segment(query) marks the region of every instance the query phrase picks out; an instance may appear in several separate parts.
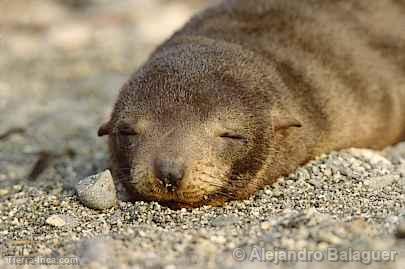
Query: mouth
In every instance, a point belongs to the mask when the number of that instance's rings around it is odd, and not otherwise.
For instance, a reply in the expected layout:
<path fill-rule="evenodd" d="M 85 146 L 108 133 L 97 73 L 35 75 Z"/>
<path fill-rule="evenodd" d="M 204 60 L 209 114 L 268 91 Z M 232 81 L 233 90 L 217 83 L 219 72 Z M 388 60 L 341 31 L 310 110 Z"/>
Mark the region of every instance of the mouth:
<path fill-rule="evenodd" d="M 174 209 L 189 208 L 193 208 L 201 206 L 205 201 L 204 199 L 200 199 L 196 197 L 185 196 L 183 193 L 178 190 L 169 188 L 167 188 L 162 192 L 157 194 L 153 194 L 154 198 L 151 200 L 159 202 L 161 205 Z"/>
<path fill-rule="evenodd" d="M 127 180 L 123 181 L 132 201 L 138 201 L 157 202 L 163 206 L 173 209 L 190 208 L 195 208 L 203 206 L 221 206 L 226 202 L 230 200 L 228 196 L 216 189 L 208 190 L 203 191 L 201 188 L 185 183 L 187 184 L 170 185 L 154 178 L 148 178 L 148 180 L 141 181 L 139 180 Z"/>

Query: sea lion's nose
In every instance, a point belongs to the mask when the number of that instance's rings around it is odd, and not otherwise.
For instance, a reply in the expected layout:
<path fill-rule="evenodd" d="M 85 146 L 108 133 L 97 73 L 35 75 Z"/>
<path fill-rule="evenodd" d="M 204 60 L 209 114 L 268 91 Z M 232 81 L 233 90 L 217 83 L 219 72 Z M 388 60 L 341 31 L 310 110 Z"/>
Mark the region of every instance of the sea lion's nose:
<path fill-rule="evenodd" d="M 154 164 L 155 175 L 165 186 L 169 191 L 175 191 L 178 186 L 179 186 L 182 179 L 183 179 L 184 175 L 185 168 L 184 167 L 184 163 L 178 160 L 156 160 Z"/>

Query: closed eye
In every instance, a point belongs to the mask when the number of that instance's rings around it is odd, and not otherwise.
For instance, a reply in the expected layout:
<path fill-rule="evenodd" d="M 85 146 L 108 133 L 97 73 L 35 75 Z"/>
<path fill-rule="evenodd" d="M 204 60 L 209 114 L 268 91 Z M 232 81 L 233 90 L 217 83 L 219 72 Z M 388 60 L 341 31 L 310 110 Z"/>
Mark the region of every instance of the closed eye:
<path fill-rule="evenodd" d="M 133 127 L 128 124 L 121 124 L 118 128 L 118 134 L 124 136 L 134 136 L 138 135 L 138 134 Z"/>
<path fill-rule="evenodd" d="M 131 129 L 121 129 L 120 131 L 119 129 L 119 134 L 123 136 L 135 136 L 139 134 L 135 131 Z"/>
<path fill-rule="evenodd" d="M 245 141 L 247 140 L 246 137 L 243 136 L 239 134 L 230 132 L 226 132 L 222 134 L 219 137 L 226 139 L 234 140 Z"/>

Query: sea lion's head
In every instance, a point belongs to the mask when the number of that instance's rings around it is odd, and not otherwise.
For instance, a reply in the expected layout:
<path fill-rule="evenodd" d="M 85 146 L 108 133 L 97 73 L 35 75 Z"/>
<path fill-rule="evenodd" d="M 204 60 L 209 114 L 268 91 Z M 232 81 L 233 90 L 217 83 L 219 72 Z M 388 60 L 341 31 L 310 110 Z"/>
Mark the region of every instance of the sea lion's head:
<path fill-rule="evenodd" d="M 194 207 L 206 204 L 217 205 L 229 200 L 245 198 L 263 184 L 262 178 L 271 146 L 271 139 L 274 128 L 272 118 L 269 114 L 269 105 L 272 97 L 268 95 L 269 89 L 263 89 L 264 85 L 275 87 L 274 82 L 268 83 L 268 78 L 259 69 L 258 65 L 240 49 L 198 42 L 169 47 L 154 55 L 122 88 L 112 114 L 111 120 L 99 129 L 99 135 L 109 135 L 109 143 L 114 177 L 123 182 L 135 199 L 155 201 L 174 207 Z"/>

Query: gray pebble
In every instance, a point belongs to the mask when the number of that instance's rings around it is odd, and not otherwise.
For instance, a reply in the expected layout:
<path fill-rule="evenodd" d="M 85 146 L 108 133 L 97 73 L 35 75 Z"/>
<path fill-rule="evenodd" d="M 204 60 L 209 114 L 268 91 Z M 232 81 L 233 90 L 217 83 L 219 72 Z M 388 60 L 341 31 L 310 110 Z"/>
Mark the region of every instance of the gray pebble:
<path fill-rule="evenodd" d="M 99 239 L 95 238 L 96 239 L 85 239 L 80 241 L 77 249 L 80 259 L 81 264 L 87 265 L 89 264 L 96 263 L 104 265 L 108 264 L 110 259 L 109 258 L 112 254 L 111 246 L 113 242 L 110 240 Z"/>
<path fill-rule="evenodd" d="M 82 180 L 76 185 L 76 189 L 80 200 L 84 205 L 90 208 L 99 210 L 108 209 L 112 207 L 116 204 L 117 200 L 116 190 L 113 179 L 109 170 L 103 172 L 86 178 Z"/>
<path fill-rule="evenodd" d="M 385 176 L 375 177 L 370 179 L 365 182 L 366 183 L 368 183 L 364 185 L 370 186 L 368 187 L 374 190 L 380 190 L 385 187 L 391 185 L 394 181 L 398 180 L 398 177 L 393 175 L 389 175 Z"/>
<path fill-rule="evenodd" d="M 76 219 L 73 217 L 65 215 L 55 214 L 50 216 L 46 219 L 46 223 L 52 226 L 58 227 L 67 226 L 69 225 L 70 226 L 75 224 L 76 223 Z"/>
<path fill-rule="evenodd" d="M 397 238 L 401 239 L 405 239 L 405 220 L 402 220 L 399 224 L 397 228 L 396 235 Z"/>
<path fill-rule="evenodd" d="M 240 219 L 238 217 L 232 216 L 219 216 L 213 220 L 212 223 L 213 226 L 227 226 L 236 224 L 240 223 Z"/>

